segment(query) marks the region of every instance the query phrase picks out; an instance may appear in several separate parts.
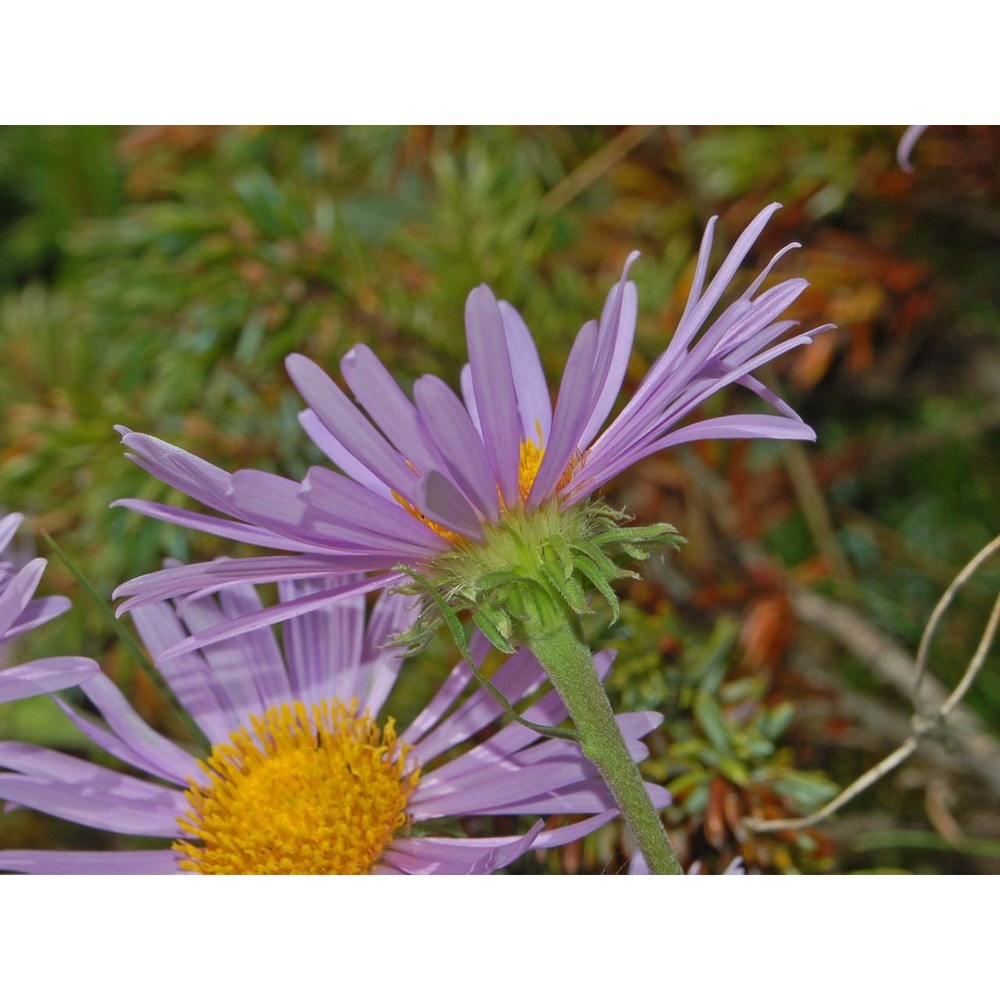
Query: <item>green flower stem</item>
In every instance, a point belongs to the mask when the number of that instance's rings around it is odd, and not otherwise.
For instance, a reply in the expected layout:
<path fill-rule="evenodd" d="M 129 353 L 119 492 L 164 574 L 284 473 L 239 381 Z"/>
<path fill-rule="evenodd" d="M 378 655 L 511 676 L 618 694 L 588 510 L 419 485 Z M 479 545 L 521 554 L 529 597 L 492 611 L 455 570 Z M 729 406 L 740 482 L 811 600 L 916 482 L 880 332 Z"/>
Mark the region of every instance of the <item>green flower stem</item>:
<path fill-rule="evenodd" d="M 599 770 L 612 793 L 653 874 L 684 874 L 635 763 L 632 759 L 616 721 L 606 693 L 594 666 L 589 649 L 577 638 L 570 619 L 554 606 L 544 607 L 548 602 L 538 600 L 522 627 L 523 641 L 534 653 L 562 698 L 577 729 L 583 751 Z"/>

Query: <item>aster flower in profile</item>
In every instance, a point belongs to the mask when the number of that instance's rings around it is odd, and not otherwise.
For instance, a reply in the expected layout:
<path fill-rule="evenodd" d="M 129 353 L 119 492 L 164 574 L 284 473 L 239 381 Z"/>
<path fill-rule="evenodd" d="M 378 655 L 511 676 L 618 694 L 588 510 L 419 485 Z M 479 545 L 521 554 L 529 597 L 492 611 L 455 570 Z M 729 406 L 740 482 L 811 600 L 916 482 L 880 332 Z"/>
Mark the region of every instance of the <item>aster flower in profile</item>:
<path fill-rule="evenodd" d="M 296 354 L 287 359 L 288 373 L 309 407 L 299 416 L 303 428 L 336 468 L 313 467 L 301 483 L 251 469 L 231 474 L 156 438 L 119 427 L 133 462 L 223 517 L 137 500 L 117 502 L 144 514 L 242 542 L 292 554 L 221 560 L 155 572 L 119 587 L 120 613 L 168 598 L 248 582 L 316 579 L 332 573 L 363 573 L 365 577 L 204 629 L 177 648 L 181 652 L 360 593 L 407 583 L 404 565 L 435 581 L 450 602 L 473 609 L 477 622 L 502 648 L 511 649 L 510 621 L 472 577 L 501 585 L 522 542 L 541 549 L 553 585 L 577 612 L 585 610 L 584 591 L 595 585 L 613 602 L 610 580 L 623 574 L 608 562 L 618 551 L 641 557 L 652 541 L 672 541 L 673 531 L 625 528 L 616 512 L 591 498 L 628 467 L 663 448 L 707 438 L 765 438 L 814 440 L 814 431 L 752 373 L 762 365 L 812 340 L 817 330 L 786 336 L 796 324 L 779 318 L 808 285 L 795 277 L 760 291 L 783 249 L 741 295 L 708 322 L 777 205 L 770 205 L 748 226 L 706 288 L 715 220 L 706 229 L 689 298 L 673 338 L 619 414 L 603 429 L 623 383 L 634 337 L 638 294 L 627 274 L 637 254 L 630 255 L 598 321 L 585 322 L 572 347 L 554 408 L 531 334 L 517 311 L 482 285 L 468 296 L 465 318 L 470 362 L 461 373 L 461 399 L 444 381 L 429 375 L 417 380 L 411 401 L 369 348 L 358 345 L 344 357 L 340 371 L 357 404 L 313 362 Z M 734 383 L 756 394 L 778 412 L 690 419 L 709 396 Z"/>
<path fill-rule="evenodd" d="M 795 277 L 760 291 L 786 246 L 736 299 L 720 310 L 722 298 L 777 205 L 758 213 L 707 285 L 714 221 L 706 228 L 688 301 L 672 340 L 617 416 L 605 427 L 624 380 L 635 331 L 638 292 L 627 276 L 636 254 L 630 255 L 597 320 L 585 322 L 572 345 L 554 408 L 531 334 L 517 311 L 482 285 L 471 292 L 464 309 L 469 361 L 461 376 L 461 397 L 433 375 L 417 379 L 411 401 L 370 349 L 359 345 L 346 354 L 340 369 L 356 403 L 313 362 L 296 354 L 287 359 L 288 373 L 307 404 L 301 425 L 338 470 L 314 466 L 301 483 L 251 470 L 230 474 L 155 438 L 121 429 L 134 461 L 165 482 L 217 512 L 207 515 L 131 499 L 119 502 L 149 516 L 291 554 L 227 560 L 166 570 L 128 582 L 115 595 L 126 597 L 119 613 L 183 595 L 201 595 L 247 583 L 307 581 L 348 572 L 362 577 L 207 626 L 163 652 L 161 657 L 179 656 L 375 589 L 396 588 L 423 596 L 422 614 L 401 640 L 417 645 L 444 621 L 468 658 L 458 612 L 465 610 L 494 647 L 510 654 L 527 647 L 536 655 L 569 711 L 583 751 L 606 778 L 652 872 L 680 873 L 681 869 L 622 737 L 578 626 L 595 590 L 618 612 L 613 581 L 632 572 L 621 567 L 622 558 L 640 559 L 679 538 L 670 525 L 634 526 L 594 494 L 632 464 L 664 448 L 706 438 L 815 439 L 812 429 L 753 374 L 760 366 L 810 341 L 819 329 L 788 336 L 796 324 L 779 318 L 808 285 Z M 772 407 L 777 413 L 698 418 L 696 410 L 715 393 L 730 385 L 742 385 Z"/>
<path fill-rule="evenodd" d="M 508 865 L 529 850 L 564 845 L 605 824 L 617 814 L 612 796 L 577 744 L 540 736 L 519 724 L 498 725 L 502 709 L 481 687 L 465 696 L 473 680 L 469 667 L 459 662 L 411 723 L 398 733 L 393 719 L 378 721 L 402 664 L 398 650 L 386 650 L 385 639 L 406 626 L 412 601 L 385 593 L 368 616 L 363 598 L 355 597 L 289 621 L 281 634 L 267 628 L 163 661 L 162 676 L 212 746 L 202 759 L 148 727 L 106 675 L 98 673 L 80 684 L 104 724 L 63 703 L 64 711 L 93 743 L 143 776 L 128 775 L 58 752 L 22 743 L 0 742 L 0 799 L 100 830 L 164 839 L 160 849 L 109 851 L 0 850 L 0 870 L 36 873 L 483 874 Z M 139 609 L 133 619 L 151 654 L 159 653 L 192 631 L 262 609 L 255 587 L 241 585 L 173 607 L 168 602 Z M 524 716 L 538 725 L 558 726 L 567 713 L 555 691 L 537 695 L 546 675 L 526 650 L 506 660 L 491 681 L 512 702 L 534 698 Z M 439 831 L 466 816 L 576 817 L 547 831 L 539 819 L 523 833 L 488 838 Z M 640 739 L 662 721 L 656 713 L 620 714 L 617 722 L 635 760 L 647 753 Z M 327 583 L 282 584 L 285 599 L 297 599 Z M 482 637 L 473 637 L 471 655 L 480 664 L 491 647 Z M 602 677 L 611 668 L 611 654 L 600 654 L 596 664 Z M 660 808 L 670 796 L 650 786 Z"/>
<path fill-rule="evenodd" d="M 14 563 L 3 558 L 24 516 L 15 512 L 0 519 L 0 657 L 8 642 L 64 613 L 70 606 L 69 599 L 60 596 L 33 598 L 47 562 L 38 557 L 17 568 Z M 10 702 L 37 695 L 50 693 L 75 685 L 99 669 L 94 661 L 79 656 L 61 656 L 37 660 L 0 670 L 0 703 Z M 0 668 L 6 666 L 0 659 Z"/>

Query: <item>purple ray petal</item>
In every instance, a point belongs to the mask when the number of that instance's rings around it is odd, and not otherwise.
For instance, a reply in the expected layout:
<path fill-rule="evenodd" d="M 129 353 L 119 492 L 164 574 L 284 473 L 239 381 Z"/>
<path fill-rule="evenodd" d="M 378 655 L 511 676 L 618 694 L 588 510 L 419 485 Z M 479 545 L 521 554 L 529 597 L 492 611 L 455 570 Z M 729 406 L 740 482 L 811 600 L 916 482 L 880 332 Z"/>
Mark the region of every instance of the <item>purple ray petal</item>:
<path fill-rule="evenodd" d="M 541 833 L 533 844 L 533 849 L 543 849 L 562 846 L 577 840 L 602 827 L 619 814 L 617 808 L 606 810 L 587 819 L 564 825 Z"/>
<path fill-rule="evenodd" d="M 63 656 L 36 660 L 0 671 L 0 703 L 11 702 L 38 695 L 53 693 L 78 684 L 87 678 L 99 672 L 99 666 L 95 661 L 77 656 Z"/>
<path fill-rule="evenodd" d="M 613 337 L 609 364 L 602 387 L 589 422 L 579 438 L 578 447 L 582 450 L 588 446 L 599 431 L 613 407 L 622 386 L 633 345 L 638 306 L 638 294 L 634 282 L 627 282 L 622 296 L 620 319 Z M 609 293 L 609 305 L 615 290 Z"/>
<path fill-rule="evenodd" d="M 334 682 L 339 675 L 352 669 L 360 662 L 364 630 L 365 598 L 362 593 L 291 619 L 283 624 L 285 657 L 295 697 L 304 701 L 318 701 L 335 697 Z M 279 584 L 279 599 L 286 602 L 327 589 L 332 585 L 331 577 L 313 581 L 289 581 Z M 344 583 L 362 579 L 356 576 L 341 579 Z"/>
<path fill-rule="evenodd" d="M 61 753 L 30 745 L 9 741 L 0 743 L 0 766 L 21 772 L 16 774 L 0 773 L 0 798 L 59 817 L 101 829 L 154 836 L 175 836 L 180 834 L 175 818 L 187 807 L 182 793 L 113 771 Z"/>
<path fill-rule="evenodd" d="M 929 126 L 925 125 L 912 125 L 907 127 L 899 143 L 897 150 L 897 162 L 902 169 L 908 172 L 913 172 L 913 167 L 910 161 L 911 153 L 917 142 Z"/>
<path fill-rule="evenodd" d="M 225 742 L 230 734 L 240 726 L 242 720 L 227 702 L 218 682 L 199 653 L 194 653 L 163 661 L 158 667 L 173 693 L 212 744 Z M 131 616 L 149 653 L 157 660 L 164 651 L 187 638 L 187 634 L 169 603 L 158 603 L 136 609 Z"/>
<path fill-rule="evenodd" d="M 483 796 L 484 808 L 481 815 L 517 815 L 537 813 L 552 815 L 590 814 L 605 811 L 614 807 L 615 803 L 602 778 L 596 778 L 572 787 L 562 787 L 536 797 L 499 807 L 492 804 L 487 796 Z M 665 789 L 647 783 L 646 787 L 656 809 L 664 808 L 670 804 L 671 797 Z M 456 795 L 452 804 L 459 804 L 462 815 L 481 814 L 472 805 L 472 794 L 468 793 L 466 797 Z M 494 798 L 498 799 L 502 797 L 498 791 Z"/>
<path fill-rule="evenodd" d="M 208 515 L 191 512 L 168 505 L 132 499 L 119 499 L 109 506 L 126 508 L 147 516 L 183 527 L 258 546 L 282 549 L 296 548 L 302 551 L 323 551 L 322 547 L 295 543 L 285 537 L 263 529 Z"/>
<path fill-rule="evenodd" d="M 449 545 L 418 519 L 406 511 L 395 500 L 385 500 L 346 478 L 321 467 L 313 467 L 309 471 L 301 487 L 301 495 L 307 506 L 309 516 L 317 520 L 325 520 L 337 527 L 356 527 L 360 537 L 383 538 L 396 545 L 396 561 L 409 557 L 425 557 L 446 549 Z M 415 487 L 411 496 L 418 505 L 420 498 Z"/>
<path fill-rule="evenodd" d="M 148 775 L 177 784 L 187 784 L 181 779 L 176 777 L 140 753 L 136 752 L 126 743 L 106 727 L 87 717 L 61 698 L 54 697 L 54 701 L 80 733 L 95 745 L 120 761 Z"/>
<path fill-rule="evenodd" d="M 21 615 L 35 591 L 46 566 L 46 560 L 37 558 L 24 565 L 8 582 L 0 594 L 0 639 L 5 638 L 9 630 Z"/>
<path fill-rule="evenodd" d="M 479 520 L 474 509 L 451 481 L 435 471 L 428 474 L 422 482 L 419 506 L 430 520 L 463 536 L 481 542 L 484 536 Z"/>
<path fill-rule="evenodd" d="M 431 700 L 423 709 L 400 737 L 401 742 L 414 746 L 438 721 L 472 680 L 472 676 L 465 664 L 460 662 L 454 667 L 445 681 L 438 689 Z"/>
<path fill-rule="evenodd" d="M 307 409 L 300 412 L 298 419 L 300 424 L 319 449 L 337 466 L 353 480 L 387 499 L 391 498 L 392 492 L 390 488 L 355 458 L 323 424 L 312 410 Z"/>
<path fill-rule="evenodd" d="M 695 333 L 718 303 L 772 215 L 782 206 L 778 203 L 772 203 L 759 212 L 739 237 L 707 288 L 704 294 L 682 318 L 668 352 L 676 352 L 687 347 Z"/>
<path fill-rule="evenodd" d="M 816 441 L 815 431 L 800 420 L 781 416 L 763 415 L 740 415 L 707 419 L 684 427 L 657 440 L 655 450 L 699 440 L 714 439 L 720 440 L 754 438 L 781 440 L 797 440 Z"/>
<path fill-rule="evenodd" d="M 600 319 L 598 337 L 591 382 L 591 394 L 586 403 L 586 408 L 590 416 L 586 426 L 593 422 L 598 400 L 602 397 L 616 353 L 616 347 L 621 336 L 627 336 L 630 341 L 634 335 L 634 319 L 631 333 L 622 330 L 622 310 L 628 273 L 632 264 L 639 256 L 639 251 L 633 251 L 626 260 L 621 278 L 613 287 L 607 299 Z M 582 449 L 590 441 L 584 442 L 582 433 L 577 446 Z M 598 423 L 603 423 L 603 415 Z"/>
<path fill-rule="evenodd" d="M 86 851 L 30 850 L 0 850 L 0 871 L 42 875 L 155 875 L 180 874 L 175 853 L 171 850 Z"/>
<path fill-rule="evenodd" d="M 402 573 L 389 573 L 370 577 L 357 583 L 336 587 L 267 608 L 258 613 L 234 620 L 228 621 L 192 636 L 162 653 L 160 659 L 168 659 L 245 633 L 255 629 L 279 623 L 353 595 L 394 586 L 407 578 Z"/>
<path fill-rule="evenodd" d="M 14 638 L 50 621 L 69 610 L 71 603 L 67 598 L 58 596 L 35 599 L 29 603 L 6 632 L 0 632 L 0 636 L 5 641 Z"/>
<path fill-rule="evenodd" d="M 393 636 L 408 629 L 415 621 L 419 613 L 420 603 L 418 599 L 412 596 L 385 592 L 380 595 L 372 611 L 364 640 L 363 650 L 359 658 L 365 660 L 373 659 L 383 652 Z"/>
<path fill-rule="evenodd" d="M 466 838 L 449 840 L 444 838 L 403 838 L 396 840 L 384 854 L 382 862 L 406 874 L 486 875 L 505 867 L 529 850 L 543 827 L 541 820 L 523 837 L 474 839 Z"/>
<path fill-rule="evenodd" d="M 302 486 L 297 482 L 271 473 L 255 470 L 241 470 L 233 475 L 229 490 L 232 506 L 243 519 L 260 526 L 292 541 L 304 540 L 307 544 L 316 545 L 317 540 L 308 536 L 301 527 L 306 507 L 299 495 Z M 290 548 L 287 542 L 281 547 Z"/>
<path fill-rule="evenodd" d="M 131 763 L 169 781 L 185 786 L 192 776 L 198 773 L 197 761 L 192 756 L 152 729 L 136 712 L 112 681 L 101 673 L 86 679 L 81 685 L 84 692 L 121 742 L 134 755 Z"/>
<path fill-rule="evenodd" d="M 287 679 L 283 685 L 271 677 L 272 671 L 261 662 L 263 658 L 256 654 L 253 644 L 258 633 L 253 633 L 226 638 L 199 650 L 207 664 L 220 699 L 228 707 L 230 716 L 235 716 L 243 726 L 252 715 L 263 715 L 275 701 L 290 701 Z M 199 599 L 189 599 L 180 603 L 177 609 L 178 616 L 192 637 L 216 629 L 226 629 L 235 618 L 225 612 L 211 596 Z M 191 641 L 186 636 L 178 645 L 163 652 L 161 658 L 169 662 L 173 650 Z M 283 688 L 285 697 L 277 699 L 265 696 L 263 689 L 273 691 Z M 259 614 L 262 609 L 258 600 L 253 607 L 246 610 L 245 616 Z M 264 671 L 264 677 L 258 678 L 254 672 L 255 667 Z M 274 639 L 269 630 L 261 630 L 273 644 Z M 279 658 L 278 669 L 284 672 Z"/>
<path fill-rule="evenodd" d="M 319 419 L 351 455 L 391 489 L 412 500 L 412 492 L 418 475 L 406 464 L 404 459 L 368 421 L 335 383 L 312 361 L 302 355 L 292 354 L 286 360 L 286 369 L 300 394 Z"/>
<path fill-rule="evenodd" d="M 502 715 L 502 709 L 490 694 L 479 688 L 459 708 L 427 737 L 414 746 L 414 752 L 421 765 L 426 767 L 436 757 L 474 735 Z M 513 704 L 536 689 L 544 679 L 544 674 L 534 658 L 524 651 L 520 651 L 505 662 L 490 680 Z"/>
<path fill-rule="evenodd" d="M 802 420 L 799 414 L 780 397 L 752 375 L 746 375 L 736 383 L 741 385 L 753 392 L 770 405 L 779 411 L 779 413 L 794 420 Z"/>
<path fill-rule="evenodd" d="M 464 662 L 459 662 L 452 670 L 448 677 L 429 702 L 400 737 L 401 742 L 414 746 L 433 728 L 437 725 L 447 711 L 472 680 L 472 674 Z M 475 631 L 469 641 L 469 648 L 474 663 L 479 668 L 492 648 L 490 644 L 480 632 Z"/>
<path fill-rule="evenodd" d="M 362 664 L 363 669 L 361 675 L 367 682 L 367 688 L 358 692 L 360 710 L 369 709 L 374 716 L 382 709 L 396 681 L 405 661 L 405 650 L 386 650 L 379 656 Z"/>
<path fill-rule="evenodd" d="M 539 740 L 537 733 L 519 724 L 509 724 L 481 744 L 434 770 L 433 775 L 450 781 L 472 770 L 478 769 L 485 763 L 505 760 L 521 749 Z M 567 719 L 567 709 L 556 691 L 552 690 L 520 714 L 532 723 L 556 727 Z M 594 655 L 594 665 L 599 678 L 603 682 L 609 673 L 615 658 L 615 651 L 603 650 Z M 650 728 L 655 728 L 656 722 Z"/>
<path fill-rule="evenodd" d="M 421 473 L 440 467 L 441 459 L 434 449 L 429 448 L 421 436 L 417 411 L 395 380 L 370 349 L 364 345 L 356 345 L 344 357 L 341 363 L 342 374 L 358 401 L 389 440 Z"/>
<path fill-rule="evenodd" d="M 232 640 L 227 644 L 237 656 L 243 667 L 254 679 L 262 703 L 268 706 L 292 701 L 292 692 L 281 651 L 272 630 L 261 629 Z M 224 619 L 233 620 L 248 616 L 264 609 L 256 588 L 249 586 L 236 586 L 222 591 L 218 597 Z M 213 652 L 222 648 L 222 643 L 205 654 L 214 668 Z"/>
<path fill-rule="evenodd" d="M 626 452 L 614 461 L 588 463 L 586 476 L 574 485 L 583 495 L 594 491 L 643 458 L 663 449 L 696 440 L 754 438 L 815 441 L 816 437 L 814 430 L 799 419 L 773 415 L 735 415 L 730 417 L 712 418 L 694 423 L 667 434 L 653 438 L 651 442 Z"/>
<path fill-rule="evenodd" d="M 661 415 L 651 426 L 650 432 L 658 434 L 683 418 L 723 388 L 737 381 L 744 376 L 791 350 L 811 343 L 816 333 L 823 330 L 811 330 L 806 333 L 789 339 L 731 368 L 727 368 L 719 373 L 717 377 L 703 380 L 695 391 L 687 393 Z"/>
<path fill-rule="evenodd" d="M 187 806 L 183 796 L 149 785 L 158 793 L 143 801 L 119 795 L 114 785 L 107 788 L 63 784 L 39 778 L 3 773 L 0 777 L 0 798 L 63 819 L 97 829 L 120 833 L 160 837 L 176 837 L 182 834 L 175 820 Z"/>
<path fill-rule="evenodd" d="M 23 514 L 17 513 L 12 513 L 0 518 L 0 553 L 4 550 L 15 535 L 18 528 L 23 522 L 24 518 Z"/>
<path fill-rule="evenodd" d="M 523 440 L 535 439 L 540 446 L 548 439 L 551 427 L 552 411 L 550 393 L 535 343 L 526 324 L 515 308 L 506 301 L 500 301 L 499 305 L 510 363 L 521 426 L 521 436 Z M 540 427 L 541 439 L 537 440 Z"/>
<path fill-rule="evenodd" d="M 610 433 L 603 435 L 589 453 L 584 471 L 571 486 L 575 495 L 585 495 L 602 485 L 646 455 L 664 446 L 656 443 L 670 428 L 721 388 L 739 380 L 758 367 L 796 347 L 810 343 L 819 329 L 783 342 L 746 362 L 712 379 L 704 379 L 698 388 L 684 395 L 683 401 L 655 421 L 638 439 L 630 434 L 624 435 L 632 439 L 629 443 L 615 447 L 610 444 Z M 616 429 L 623 418 L 624 411 L 608 431 Z"/>
<path fill-rule="evenodd" d="M 703 296 L 701 290 L 707 272 L 714 228 L 715 218 L 711 219 L 706 229 L 699 255 L 695 278 L 685 310 L 668 347 L 655 363 L 631 399 L 602 438 L 613 448 L 617 443 L 613 440 L 615 429 L 629 424 L 638 408 L 645 406 L 647 396 L 661 385 L 665 373 L 671 370 L 685 353 L 709 314 L 715 308 L 733 277 L 767 222 L 780 205 L 773 203 L 760 212 L 741 235 Z"/>
<path fill-rule="evenodd" d="M 581 329 L 574 343 L 563 374 L 552 424 L 551 440 L 546 443 L 544 456 L 528 498 L 528 506 L 536 506 L 551 495 L 564 472 L 591 414 L 585 407 L 590 396 L 591 382 L 597 343 L 598 324 L 590 320 Z"/>
<path fill-rule="evenodd" d="M 776 253 L 773 256 L 768 264 L 760 273 L 751 284 L 741 298 L 750 299 L 754 296 L 780 260 L 788 253 L 797 249 L 801 249 L 802 245 L 797 242 L 792 242 L 783 247 Z"/>
<path fill-rule="evenodd" d="M 286 579 L 307 579 L 377 568 L 385 564 L 383 560 L 364 557 L 265 556 L 236 559 L 222 558 L 207 562 L 171 567 L 133 579 L 118 587 L 112 595 L 115 599 L 129 597 L 115 612 L 119 616 L 140 606 L 197 592 L 217 590 L 236 583 L 271 583 Z"/>
<path fill-rule="evenodd" d="M 471 366 L 467 363 L 462 368 L 460 374 L 460 384 L 462 395 L 469 417 L 482 439 L 482 427 L 475 395 L 475 388 L 473 383 Z"/>
<path fill-rule="evenodd" d="M 508 505 L 514 505 L 519 501 L 518 472 L 520 453 L 520 426 L 515 391 L 502 320 L 497 301 L 488 287 L 483 284 L 472 291 L 467 298 L 465 314 L 468 349 L 476 403 L 478 408 L 483 439 L 495 478 Z"/>
<path fill-rule="evenodd" d="M 417 822 L 452 815 L 518 815 L 543 812 L 547 814 L 590 813 L 603 811 L 614 807 L 615 802 L 603 779 L 595 777 L 592 765 L 588 776 L 586 764 L 578 759 L 536 765 L 530 768 L 493 769 L 480 775 L 478 781 L 465 781 L 453 788 L 444 783 L 432 783 L 433 773 L 424 778 L 409 800 L 408 811 Z"/>
<path fill-rule="evenodd" d="M 433 376 L 424 376 L 415 383 L 414 392 L 421 417 L 455 483 L 489 520 L 495 520 L 499 514 L 497 482 L 481 438 L 466 409 L 458 398 L 444 382 Z"/>
<path fill-rule="evenodd" d="M 128 457 L 141 467 L 163 482 L 205 505 L 226 513 L 232 513 L 227 498 L 230 475 L 217 467 L 175 446 L 149 435 L 132 432 L 127 428 L 119 426 L 115 428 L 122 436 L 122 444 L 133 451 Z"/>
<path fill-rule="evenodd" d="M 726 370 L 731 371 L 787 329 L 785 325 L 771 323 L 806 288 L 806 283 L 793 279 L 765 292 L 756 302 L 738 301 L 732 304 L 702 337 L 694 348 L 668 370 L 649 374 L 627 408 L 595 445 L 589 457 L 592 462 L 599 463 L 607 453 L 619 454 L 642 443 L 656 425 L 664 427 L 677 420 L 726 384 L 716 371 L 711 377 L 704 377 L 715 358 L 726 354 Z"/>

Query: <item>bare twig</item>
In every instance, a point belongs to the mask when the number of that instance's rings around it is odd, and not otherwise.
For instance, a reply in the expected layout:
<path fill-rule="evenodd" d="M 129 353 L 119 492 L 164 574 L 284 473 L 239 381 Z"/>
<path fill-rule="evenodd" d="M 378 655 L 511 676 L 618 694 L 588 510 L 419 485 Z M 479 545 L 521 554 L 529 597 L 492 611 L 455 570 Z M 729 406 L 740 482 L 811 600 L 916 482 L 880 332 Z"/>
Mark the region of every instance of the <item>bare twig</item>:
<path fill-rule="evenodd" d="M 911 756 L 924 738 L 941 728 L 969 689 L 980 671 L 1000 625 L 1000 597 L 998 595 L 976 651 L 956 687 L 936 710 L 920 712 L 911 721 L 912 733 L 898 748 L 864 774 L 818 811 L 802 819 L 769 821 L 750 819 L 746 820 L 746 827 L 755 832 L 803 829 L 818 824 L 894 769 Z M 921 641 L 918 663 L 926 659 L 926 651 L 943 614 L 957 591 L 1000 544 L 1000 536 L 977 554 L 959 574 L 928 621 Z"/>
<path fill-rule="evenodd" d="M 807 591 L 794 591 L 791 596 L 794 612 L 799 620 L 829 634 L 857 659 L 866 664 L 880 681 L 891 686 L 904 698 L 911 699 L 916 666 L 914 657 L 855 610 L 824 596 Z M 976 713 L 958 704 L 952 712 L 950 734 L 970 768 L 1000 797 L 1000 745 L 986 729 Z M 930 704 L 942 704 L 949 695 L 947 688 L 929 675 L 924 681 L 924 694 Z"/>
<path fill-rule="evenodd" d="M 1000 535 L 980 551 L 955 578 L 934 609 L 927 623 L 917 654 L 912 696 L 915 706 L 920 707 L 920 689 L 926 670 L 926 663 L 931 642 L 943 615 L 953 601 L 958 592 L 974 574 L 982 563 L 991 557 L 1000 547 Z"/>
<path fill-rule="evenodd" d="M 852 575 L 848 562 L 838 541 L 828 506 L 802 445 L 797 442 L 790 442 L 781 452 L 801 509 L 817 547 L 835 575 L 844 580 L 852 580 Z"/>
<path fill-rule="evenodd" d="M 544 196 L 541 206 L 543 213 L 551 214 L 564 207 L 627 155 L 655 131 L 656 127 L 647 125 L 637 126 L 633 125 L 622 130 L 595 154 L 586 160 Z"/>

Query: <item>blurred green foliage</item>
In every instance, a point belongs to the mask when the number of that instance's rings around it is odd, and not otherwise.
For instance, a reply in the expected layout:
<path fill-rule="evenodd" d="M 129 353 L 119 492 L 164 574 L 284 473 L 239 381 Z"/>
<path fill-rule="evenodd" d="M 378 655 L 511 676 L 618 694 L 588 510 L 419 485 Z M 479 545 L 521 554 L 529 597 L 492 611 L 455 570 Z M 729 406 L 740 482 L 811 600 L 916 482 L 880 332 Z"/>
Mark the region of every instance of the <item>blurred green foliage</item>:
<path fill-rule="evenodd" d="M 620 650 L 611 688 L 622 707 L 664 712 L 647 770 L 676 796 L 668 818 L 687 856 L 722 866 L 738 852 L 763 871 L 838 870 L 838 866 L 994 871 L 1000 832 L 967 779 L 955 778 L 956 811 L 976 850 L 942 853 L 920 795 L 895 779 L 863 805 L 873 816 L 889 812 L 900 837 L 852 841 L 833 832 L 747 839 L 740 818 L 808 813 L 889 746 L 874 733 L 842 753 L 836 697 L 841 685 L 906 715 L 866 664 L 836 661 L 829 690 L 814 691 L 795 677 L 795 661 L 824 658 L 815 636 L 794 627 L 783 597 L 794 586 L 811 586 L 856 609 L 911 651 L 936 599 L 960 566 L 998 530 L 996 514 L 1000 308 L 997 137 L 989 130 L 932 130 L 920 142 L 908 177 L 893 162 L 898 131 L 875 128 L 8 128 L 0 130 L 0 478 L 3 508 L 24 511 L 60 542 L 103 593 L 171 557 L 187 561 L 233 551 L 228 542 L 183 532 L 108 505 L 119 496 L 187 503 L 123 458 L 114 424 L 159 435 L 227 469 L 253 466 L 300 477 L 319 458 L 300 432 L 282 360 L 289 351 L 306 352 L 332 371 L 353 342 L 369 343 L 406 387 L 427 370 L 454 382 L 465 354 L 461 312 L 468 290 L 484 280 L 523 311 L 554 385 L 578 326 L 597 313 L 629 250 L 639 247 L 640 320 L 627 384 L 633 385 L 664 346 L 681 311 L 703 225 L 716 212 L 723 246 L 769 200 L 786 203 L 752 258 L 757 267 L 791 238 L 806 245 L 778 268 L 811 279 L 799 313 L 809 326 L 832 319 L 840 328 L 768 376 L 820 432 L 797 471 L 782 447 L 711 444 L 655 458 L 616 483 L 612 496 L 646 520 L 670 520 L 692 540 L 685 550 L 628 593 L 619 625 L 589 632 Z M 72 651 L 98 656 L 151 720 L 170 729 L 171 720 L 65 570 L 52 560 L 44 586 L 74 595 L 75 611 L 24 643 L 25 655 Z M 973 649 L 1000 577 L 994 571 L 969 588 L 936 648 L 932 666 L 952 684 Z M 520 870 L 618 871 L 628 854 L 614 827 Z M 9 736 L 78 747 L 60 712 L 38 701 L 0 709 L 0 731 Z M 0 827 L 2 842 L 104 845 L 112 839 L 15 814 Z M 454 659 L 445 644 L 434 644 L 400 687 L 397 710 L 404 716 Z M 970 698 L 996 738 L 1000 690 L 995 658 Z M 812 733 L 795 722 L 802 701 L 822 706 L 824 729 Z M 762 576 L 744 555 L 748 547 L 770 567 Z"/>

